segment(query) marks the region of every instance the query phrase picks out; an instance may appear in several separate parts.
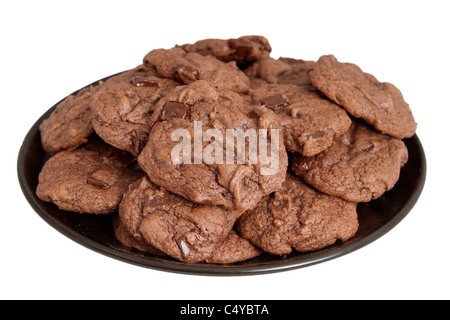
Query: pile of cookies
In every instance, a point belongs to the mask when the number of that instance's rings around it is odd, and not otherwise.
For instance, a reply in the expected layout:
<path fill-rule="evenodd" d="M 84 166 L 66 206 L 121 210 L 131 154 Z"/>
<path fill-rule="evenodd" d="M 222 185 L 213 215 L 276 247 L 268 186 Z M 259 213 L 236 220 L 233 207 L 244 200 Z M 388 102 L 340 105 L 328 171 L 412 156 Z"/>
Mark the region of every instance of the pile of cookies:
<path fill-rule="evenodd" d="M 232 263 L 246 260 L 266 252 L 285 257 L 294 250 L 305 252 L 317 250 L 354 236 L 358 229 L 357 204 L 378 198 L 396 184 L 402 168 L 408 159 L 408 151 L 402 139 L 412 137 L 416 129 L 416 122 L 400 91 L 393 84 L 383 83 L 353 64 L 340 62 L 332 55 L 323 56 L 315 62 L 289 58 L 272 59 L 270 43 L 262 36 L 245 36 L 237 39 L 208 39 L 167 49 L 154 49 L 145 56 L 142 64 L 96 85 L 87 87 L 63 100 L 40 126 L 41 139 L 44 150 L 52 155 L 42 168 L 36 193 L 41 200 L 51 202 L 63 210 L 89 214 L 110 214 L 117 239 L 125 246 L 160 256 L 168 256 L 187 263 Z M 269 132 L 268 143 L 257 145 L 267 154 L 275 155 L 277 167 L 271 174 L 265 173 L 274 163 L 251 158 L 250 152 L 241 154 L 237 148 L 230 154 L 218 137 L 226 137 L 228 130 L 251 130 Z M 177 156 L 189 161 L 174 161 L 174 151 L 181 142 L 173 137 L 179 129 L 208 139 L 192 145 L 192 150 L 205 150 L 215 143 L 213 156 L 226 155 L 237 161 L 208 161 L 185 149 Z M 254 141 L 247 137 L 243 150 L 249 150 Z M 215 131 L 214 139 L 207 135 Z"/>

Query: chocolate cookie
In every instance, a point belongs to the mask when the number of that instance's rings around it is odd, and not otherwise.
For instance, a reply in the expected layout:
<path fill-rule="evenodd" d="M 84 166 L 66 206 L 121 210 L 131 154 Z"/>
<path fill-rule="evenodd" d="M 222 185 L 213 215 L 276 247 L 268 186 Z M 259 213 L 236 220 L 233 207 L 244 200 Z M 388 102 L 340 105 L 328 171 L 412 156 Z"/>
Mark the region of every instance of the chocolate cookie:
<path fill-rule="evenodd" d="M 315 64 L 313 61 L 300 60 L 289 58 L 281 58 L 277 60 L 270 57 L 264 57 L 251 64 L 244 72 L 249 76 L 251 80 L 255 79 L 259 79 L 271 84 L 289 84 L 296 85 L 315 92 L 315 89 L 310 82 L 308 74 L 313 68 Z"/>
<path fill-rule="evenodd" d="M 270 253 L 278 255 L 287 255 L 294 249 L 301 252 L 317 250 L 331 245 L 338 240 L 345 241 L 353 237 L 358 228 L 358 222 L 355 204 L 336 197 L 325 195 L 307 186 L 298 177 L 288 174 L 287 178 L 282 187 L 271 195 L 264 198 L 256 208 L 245 213 L 237 222 L 238 229 L 241 235 L 257 246 Z"/>
<path fill-rule="evenodd" d="M 144 242 L 178 260 L 191 263 L 201 262 L 210 257 L 216 248 L 226 237 L 232 228 L 237 217 L 237 212 L 213 206 L 196 205 L 151 183 L 149 178 L 145 177 L 130 186 L 129 190 L 124 196 L 119 209 L 119 217 L 128 232 L 137 241 Z"/>
<path fill-rule="evenodd" d="M 414 135 L 417 126 L 408 104 L 405 102 L 401 93 L 395 86 L 389 83 L 381 83 L 372 75 L 364 72 L 354 64 L 338 62 L 334 56 L 330 55 L 320 57 L 314 68 L 309 74 L 309 78 L 313 85 L 330 99 L 343 107 L 356 118 L 362 118 L 381 132 L 400 139 L 411 137 Z"/>
<path fill-rule="evenodd" d="M 408 159 L 408 151 L 405 145 L 401 140 L 379 133 L 362 122 L 356 122 L 351 127 L 349 131 L 337 140 L 336 144 L 325 151 L 313 157 L 305 157 L 295 156 L 293 164 L 293 171 L 315 188 L 327 194 L 337 196 L 349 201 L 358 202 L 367 202 L 380 197 L 385 192 L 393 188 L 399 177 L 401 169 Z"/>
<path fill-rule="evenodd" d="M 236 61 L 237 65 L 243 68 L 252 62 L 269 55 L 272 49 L 267 39 L 261 36 L 245 36 L 235 39 L 221 40 L 223 39 L 207 39 L 198 41 L 193 44 L 186 44 L 180 47 L 187 52 L 195 52 L 205 56 L 211 55 L 224 62 Z"/>
<path fill-rule="evenodd" d="M 181 47 L 176 47 L 168 50 L 162 49 L 153 50 L 146 55 L 144 59 L 144 65 L 155 70 L 159 74 L 164 77 L 176 80 L 185 84 L 189 84 L 198 80 L 205 80 L 216 87 L 226 89 L 237 92 L 247 92 L 249 88 L 249 79 L 233 62 L 225 63 L 212 56 L 203 56 L 195 52 L 190 52 L 186 53 Z"/>
<path fill-rule="evenodd" d="M 92 102 L 92 106 L 93 116 L 92 123 L 96 133 L 106 142 L 119 149 L 127 151 L 136 156 L 140 154 L 147 141 L 150 129 L 148 122 L 157 101 L 168 92 L 180 84 L 175 81 L 155 76 L 152 72 L 148 73 L 132 71 L 111 79 L 105 83 L 105 87 L 96 94 Z"/>
<path fill-rule="evenodd" d="M 342 135 L 347 131 L 351 124 L 351 119 L 343 109 L 337 105 L 331 102 L 319 93 L 311 91 L 304 87 L 293 85 L 265 84 L 251 90 L 250 94 L 255 104 L 262 105 L 274 111 L 278 117 L 283 129 L 285 144 L 288 151 L 294 152 L 298 152 L 305 156 L 313 156 L 330 147 L 334 142 L 336 138 Z"/>
<path fill-rule="evenodd" d="M 56 109 L 52 112 L 50 116 L 42 122 L 39 128 L 40 130 L 42 146 L 45 151 L 52 154 L 65 150 L 72 150 L 88 141 L 88 136 L 93 132 L 92 121 L 91 105 L 93 94 L 98 90 L 99 86 L 90 86 L 81 90 L 75 95 L 70 95 L 57 105 Z"/>
<path fill-rule="evenodd" d="M 111 77 L 99 86 L 90 86 L 81 90 L 75 95 L 71 95 L 66 98 L 57 106 L 55 110 L 48 118 L 44 120 L 40 126 L 41 139 L 44 150 L 49 153 L 53 154 L 65 150 L 74 150 L 79 146 L 87 142 L 89 135 L 93 133 L 94 129 L 92 124 L 93 118 L 91 107 L 94 100 L 95 94 L 114 84 L 126 84 L 133 83 L 138 86 L 150 85 L 145 83 L 143 78 L 157 75 L 143 66 L 139 66 L 135 68 Z"/>
<path fill-rule="evenodd" d="M 255 257 L 261 254 L 263 251 L 256 247 L 249 241 L 239 236 L 238 232 L 231 230 L 224 240 L 220 243 L 217 246 L 210 257 L 205 260 L 206 263 L 223 264 L 229 264 L 244 261 Z M 118 217 L 113 217 L 113 223 L 115 235 L 119 242 L 126 247 L 133 248 L 139 251 L 148 253 L 159 256 L 167 256 L 165 253 L 153 247 L 142 239 L 138 240 L 137 238 L 132 236 Z"/>
<path fill-rule="evenodd" d="M 107 214 L 116 211 L 121 200 L 123 193 L 127 191 L 130 184 L 143 176 L 143 171 L 128 168 L 133 161 L 129 154 L 114 148 L 98 140 L 93 140 L 81 149 L 59 152 L 46 162 L 39 176 L 39 182 L 36 193 L 41 200 L 55 203 L 60 209 L 82 213 Z"/>
<path fill-rule="evenodd" d="M 250 158 L 248 149 L 258 147 L 259 121 L 245 115 L 242 111 L 248 107 L 239 95 L 231 91 L 213 88 L 208 82 L 199 80 L 187 86 L 179 87 L 159 101 L 151 120 L 154 124 L 146 146 L 138 158 L 139 163 L 153 182 L 195 203 L 221 206 L 242 211 L 250 209 L 264 196 L 279 188 L 284 180 L 287 167 L 287 155 L 276 118 L 264 115 L 264 124 L 274 130 L 263 130 L 269 135 L 269 139 L 259 139 L 259 153 L 256 158 Z M 242 137 L 248 134 L 238 150 L 234 138 L 240 132 Z M 261 155 L 270 155 L 270 162 L 264 162 Z M 181 151 L 179 147 L 182 142 L 187 142 L 187 147 Z M 187 136 L 172 136 L 180 131 Z M 196 136 L 200 138 L 199 142 L 195 142 Z M 232 135 L 226 139 L 231 130 Z M 260 144 L 268 140 L 266 145 Z"/>

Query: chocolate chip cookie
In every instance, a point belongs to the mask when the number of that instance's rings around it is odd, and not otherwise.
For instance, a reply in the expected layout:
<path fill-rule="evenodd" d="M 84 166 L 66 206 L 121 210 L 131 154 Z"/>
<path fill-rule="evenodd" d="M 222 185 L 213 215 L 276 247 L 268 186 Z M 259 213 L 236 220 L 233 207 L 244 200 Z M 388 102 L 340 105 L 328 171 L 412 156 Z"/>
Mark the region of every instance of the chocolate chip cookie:
<path fill-rule="evenodd" d="M 313 85 L 330 99 L 343 107 L 356 118 L 362 118 L 381 132 L 400 139 L 412 137 L 414 135 L 417 125 L 408 104 L 404 100 L 400 91 L 393 84 L 379 82 L 373 75 L 363 72 L 359 67 L 354 64 L 348 63 L 340 63 L 333 55 L 327 55 L 320 58 L 313 69 L 309 74 L 309 78 Z"/>
<path fill-rule="evenodd" d="M 149 132 L 151 128 L 148 124 L 149 119 L 157 102 L 168 92 L 180 84 L 170 79 L 165 79 L 153 74 L 152 72 L 143 72 L 138 69 L 119 76 L 120 77 L 111 79 L 105 83 L 105 87 L 98 91 L 92 101 L 92 107 L 93 117 L 92 122 L 95 132 L 106 142 L 119 149 L 127 151 L 136 156 L 140 154 L 147 141 Z"/>
<path fill-rule="evenodd" d="M 146 55 L 144 59 L 144 65 L 152 69 L 163 77 L 176 80 L 185 84 L 189 84 L 198 80 L 204 80 L 216 87 L 238 92 L 247 92 L 250 84 L 248 77 L 232 62 L 226 63 L 217 59 L 212 56 L 203 56 L 195 52 L 186 52 L 180 47 L 175 47 L 169 50 L 161 49 L 157 49 L 153 50 Z"/>
<path fill-rule="evenodd" d="M 159 101 L 151 120 L 154 124 L 146 146 L 138 158 L 139 164 L 154 183 L 195 203 L 211 205 L 220 205 L 228 208 L 243 211 L 253 208 L 263 196 L 272 192 L 280 187 L 285 178 L 288 160 L 281 133 L 276 119 L 265 116 L 265 125 L 272 130 L 263 129 L 262 133 L 267 135 L 258 141 L 267 141 L 266 145 L 260 144 L 260 152 L 256 158 L 250 158 L 249 148 L 257 147 L 259 130 L 258 120 L 250 117 L 243 113 L 247 106 L 239 95 L 231 91 L 215 88 L 205 81 L 199 80 L 189 85 L 178 88 Z M 245 139 L 238 147 L 235 138 L 240 134 Z M 181 142 L 187 142 L 187 149 L 177 150 Z M 266 162 L 261 158 L 261 153 L 272 158 Z M 186 136 L 173 137 L 181 130 Z M 199 136 L 200 140 L 194 138 Z"/>
<path fill-rule="evenodd" d="M 278 117 L 283 129 L 285 144 L 288 151 L 294 152 L 298 152 L 305 156 L 313 156 L 328 148 L 334 143 L 335 139 L 345 133 L 351 125 L 351 119 L 342 108 L 327 99 L 319 93 L 311 91 L 306 88 L 295 85 L 263 84 L 251 90 L 250 95 L 254 103 L 264 106 L 274 111 Z"/>
<path fill-rule="evenodd" d="M 91 106 L 93 95 L 99 88 L 99 86 L 89 86 L 79 91 L 76 95 L 70 95 L 57 105 L 56 109 L 51 113 L 49 117 L 42 122 L 39 128 L 41 136 L 41 140 L 43 148 L 47 153 L 53 154 L 65 150 L 72 150 L 87 142 L 89 135 L 93 132 Z"/>
<path fill-rule="evenodd" d="M 310 82 L 308 74 L 313 68 L 315 64 L 313 61 L 307 61 L 299 59 L 285 58 L 274 59 L 270 57 L 263 57 L 250 65 L 245 71 L 252 81 L 251 84 L 255 83 L 254 79 L 259 79 L 271 84 L 287 84 L 296 85 L 315 92 L 315 89 Z"/>
<path fill-rule="evenodd" d="M 69 151 L 62 151 L 51 157 L 45 164 L 39 176 L 39 182 L 36 193 L 41 200 L 55 203 L 61 210 L 95 214 L 108 214 L 117 210 L 123 194 L 131 183 L 142 177 L 144 173 L 132 166 L 133 158 L 128 154 L 112 147 L 97 139 L 91 141 L 81 149 Z"/>
<path fill-rule="evenodd" d="M 258 203 L 257 207 L 244 213 L 237 222 L 238 229 L 242 237 L 248 239 L 255 245 L 272 254 L 281 255 L 287 255 L 294 249 L 301 252 L 314 251 L 332 245 L 338 240 L 345 241 L 353 237 L 358 228 L 358 222 L 356 208 L 356 204 L 339 198 L 323 194 L 309 187 L 296 176 L 289 174 L 281 188 Z"/>
<path fill-rule="evenodd" d="M 119 208 L 119 217 L 129 234 L 138 241 L 144 242 L 174 258 L 189 263 L 201 262 L 210 257 L 216 248 L 226 237 L 232 228 L 237 217 L 237 212 L 213 206 L 196 205 L 150 182 L 149 178 L 145 177 L 129 186 L 129 191 L 125 194 Z"/>
<path fill-rule="evenodd" d="M 330 195 L 337 196 L 349 201 L 358 202 L 367 202 L 378 198 L 385 192 L 393 188 L 399 177 L 401 169 L 408 159 L 408 151 L 403 141 L 380 133 L 362 122 L 355 122 L 347 133 L 338 139 L 335 145 L 323 152 L 313 157 L 307 157 L 295 156 L 293 164 L 293 171 L 316 189 Z"/>
<path fill-rule="evenodd" d="M 267 39 L 261 36 L 245 36 L 235 39 L 230 39 L 226 40 L 222 39 L 208 39 L 200 40 L 192 44 L 185 44 L 180 47 L 187 52 L 195 52 L 205 56 L 211 55 L 222 61 L 226 62 L 235 61 L 240 68 L 245 68 L 248 64 L 252 62 L 268 56 L 272 49 Z"/>

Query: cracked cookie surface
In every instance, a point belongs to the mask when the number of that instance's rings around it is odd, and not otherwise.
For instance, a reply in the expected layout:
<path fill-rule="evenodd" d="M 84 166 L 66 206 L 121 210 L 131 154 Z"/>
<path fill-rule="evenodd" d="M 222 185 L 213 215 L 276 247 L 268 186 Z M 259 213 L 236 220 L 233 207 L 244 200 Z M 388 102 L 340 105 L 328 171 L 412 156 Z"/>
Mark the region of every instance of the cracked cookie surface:
<path fill-rule="evenodd" d="M 192 44 L 185 44 L 180 47 L 187 52 L 195 52 L 205 56 L 211 55 L 222 61 L 226 62 L 235 61 L 239 67 L 244 68 L 250 63 L 260 59 L 264 57 L 268 57 L 272 49 L 267 39 L 261 36 L 245 36 L 235 39 L 208 39 L 200 40 Z"/>
<path fill-rule="evenodd" d="M 305 157 L 295 156 L 293 163 L 293 171 L 315 188 L 327 194 L 334 195 L 353 202 L 367 202 L 378 198 L 385 192 L 393 188 L 399 178 L 401 169 L 408 159 L 408 151 L 403 141 L 380 133 L 362 122 L 353 122 L 349 131 L 337 140 L 336 144 L 325 151 L 313 157 Z"/>
<path fill-rule="evenodd" d="M 91 103 L 92 111 L 92 122 L 95 132 L 106 142 L 119 149 L 127 151 L 136 156 L 140 154 L 146 143 L 151 128 L 148 123 L 150 117 L 157 102 L 168 92 L 180 84 L 170 79 L 165 79 L 142 67 L 138 67 L 106 81 L 103 88 L 97 92 Z"/>
<path fill-rule="evenodd" d="M 219 244 L 225 239 L 232 228 L 237 217 L 237 212 L 214 206 L 197 205 L 154 184 L 146 176 L 140 180 L 130 185 L 129 190 L 124 196 L 119 209 L 119 217 L 127 232 L 137 241 L 144 242 L 178 260 L 190 263 L 194 263 L 203 261 L 210 257 Z"/>
<path fill-rule="evenodd" d="M 186 52 L 180 47 L 175 47 L 171 49 L 155 49 L 148 53 L 144 58 L 144 65 L 154 70 L 163 77 L 176 80 L 185 84 L 189 84 L 199 80 L 203 80 L 208 82 L 215 87 L 243 93 L 248 91 L 250 82 L 244 72 L 239 69 L 233 61 L 226 63 L 217 59 L 212 56 L 204 56 L 195 52 Z"/>
<path fill-rule="evenodd" d="M 337 197 L 326 195 L 309 187 L 294 175 L 288 175 L 282 187 L 271 195 L 264 198 L 255 209 L 248 211 L 238 219 L 237 225 L 241 235 L 263 250 L 272 254 L 283 255 L 291 253 L 292 249 L 302 252 L 314 251 L 333 244 L 338 240 L 345 241 L 354 236 L 358 228 L 358 222 L 356 208 L 356 204 L 344 200 Z"/>
<path fill-rule="evenodd" d="M 233 135 L 227 143 L 227 130 L 240 130 L 243 134 L 251 129 L 257 139 L 259 125 L 257 120 L 249 117 L 242 112 L 247 107 L 239 95 L 231 91 L 213 88 L 209 83 L 200 80 L 187 86 L 180 87 L 159 101 L 151 120 L 154 124 L 146 146 L 138 158 L 139 163 L 153 182 L 196 203 L 222 206 L 242 211 L 254 207 L 261 197 L 277 189 L 284 180 L 288 161 L 281 134 L 269 140 L 265 147 L 269 152 L 274 149 L 273 163 L 265 163 L 259 158 L 250 160 L 249 150 L 250 138 L 244 141 L 244 150 L 236 148 Z M 188 134 L 188 148 L 182 152 L 179 163 L 174 163 L 173 154 L 182 138 L 172 139 L 172 134 L 180 130 Z M 276 119 L 265 116 L 266 121 L 272 123 L 274 129 L 278 126 Z M 197 134 L 200 138 L 199 145 L 195 145 L 194 139 Z M 226 152 L 231 152 L 231 157 Z M 231 163 L 226 160 L 231 158 Z M 203 137 L 209 137 L 206 141 Z"/>
<path fill-rule="evenodd" d="M 100 86 L 90 86 L 80 90 L 76 95 L 70 95 L 58 104 L 54 110 L 46 120 L 45 118 L 39 127 L 43 149 L 48 153 L 53 154 L 65 150 L 72 150 L 87 142 L 89 136 L 93 131 L 91 105 L 93 96 Z"/>
<path fill-rule="evenodd" d="M 130 154 L 114 148 L 99 140 L 91 140 L 81 149 L 60 152 L 53 156 L 46 162 L 39 175 L 39 183 L 36 191 L 37 195 L 41 200 L 55 203 L 61 210 L 95 214 L 108 214 L 117 210 L 123 195 L 128 189 L 129 185 L 144 175 L 142 171 L 133 167 L 133 158 Z"/>
<path fill-rule="evenodd" d="M 330 55 L 320 57 L 313 69 L 309 73 L 309 79 L 313 85 L 330 99 L 344 108 L 356 118 L 361 118 L 381 132 L 400 139 L 412 137 L 414 135 L 417 125 L 408 104 L 404 100 L 400 90 L 390 83 L 380 82 L 372 75 L 364 72 L 355 64 L 339 62 L 334 56 Z"/>
<path fill-rule="evenodd" d="M 335 139 L 345 133 L 351 125 L 351 120 L 344 109 L 333 103 L 317 92 L 311 91 L 307 88 L 294 85 L 266 84 L 262 84 L 250 91 L 253 103 L 262 105 L 274 111 L 278 118 L 283 129 L 285 144 L 288 151 L 293 152 L 298 152 L 305 156 L 312 156 L 321 152 L 329 147 L 334 143 Z"/>

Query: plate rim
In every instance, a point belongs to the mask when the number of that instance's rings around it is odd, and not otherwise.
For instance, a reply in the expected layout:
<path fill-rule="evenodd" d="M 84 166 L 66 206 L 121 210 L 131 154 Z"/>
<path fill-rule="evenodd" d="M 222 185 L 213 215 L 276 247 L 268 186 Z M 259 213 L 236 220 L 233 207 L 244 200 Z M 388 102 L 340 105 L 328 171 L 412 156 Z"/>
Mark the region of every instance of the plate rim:
<path fill-rule="evenodd" d="M 24 174 L 25 155 L 31 144 L 32 137 L 39 131 L 39 126 L 42 121 L 47 118 L 57 105 L 66 98 L 63 98 L 41 116 L 28 131 L 19 150 L 17 162 L 17 171 L 19 183 L 22 191 L 28 202 L 37 214 L 49 225 L 73 241 L 91 250 L 117 260 L 142 267 L 161 271 L 202 276 L 239 276 L 258 275 L 292 270 L 302 268 L 329 261 L 348 254 L 364 247 L 385 235 L 402 221 L 414 207 L 421 195 L 425 185 L 427 168 L 426 158 L 423 146 L 417 134 L 412 137 L 417 145 L 417 152 L 420 158 L 421 165 L 420 169 L 421 173 L 419 183 L 413 195 L 391 219 L 375 230 L 356 241 L 347 244 L 339 248 L 331 248 L 322 252 L 311 252 L 307 257 L 301 256 L 285 261 L 281 260 L 277 263 L 270 262 L 270 266 L 265 264 L 250 266 L 234 264 L 226 265 L 204 264 L 188 264 L 180 261 L 172 260 L 162 257 L 152 256 L 152 258 L 129 254 L 107 246 L 77 233 L 42 210 L 26 181 Z M 95 85 L 121 72 L 115 74 L 94 82 L 90 85 Z M 76 94 L 80 89 L 71 94 Z"/>

